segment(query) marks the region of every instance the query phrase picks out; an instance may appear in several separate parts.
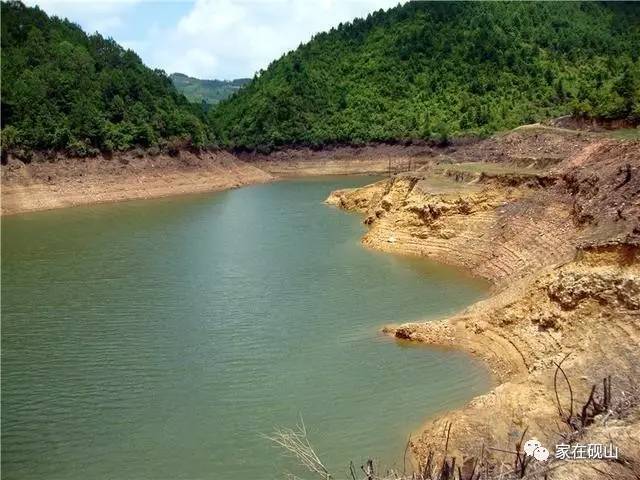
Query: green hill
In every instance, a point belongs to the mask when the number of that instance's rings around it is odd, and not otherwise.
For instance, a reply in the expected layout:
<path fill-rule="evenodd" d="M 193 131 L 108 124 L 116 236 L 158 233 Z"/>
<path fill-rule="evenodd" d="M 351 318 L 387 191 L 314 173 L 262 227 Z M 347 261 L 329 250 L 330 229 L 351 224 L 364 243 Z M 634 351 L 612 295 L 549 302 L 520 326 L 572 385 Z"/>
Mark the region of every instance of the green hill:
<path fill-rule="evenodd" d="M 248 78 L 242 78 L 229 81 L 223 80 L 206 80 L 194 78 L 181 73 L 172 73 L 170 77 L 177 90 L 186 96 L 189 101 L 193 103 L 204 103 L 210 105 L 214 105 L 227 98 L 252 80 Z"/>
<path fill-rule="evenodd" d="M 145 67 L 138 56 L 130 50 L 125 50 L 114 41 L 98 35 L 87 36 L 78 26 L 68 21 L 48 16 L 38 8 L 29 8 L 18 2 L 3 2 L 1 6 L 2 50 L 2 97 L 1 101 L 3 149 L 66 150 L 75 155 L 88 155 L 98 151 L 124 150 L 137 146 L 143 147 L 175 145 L 207 145 L 210 140 L 202 109 L 189 103 L 185 97 L 177 92 L 168 76 L 162 72 Z"/>
<path fill-rule="evenodd" d="M 14 1 L 2 3 L 2 151 L 65 150 L 75 155 L 143 147 L 174 148 L 217 145 L 222 147 L 266 150 L 289 145 L 323 146 L 328 144 L 379 141 L 446 140 L 453 136 L 487 134 L 545 118 L 571 113 L 587 117 L 640 119 L 640 3 L 566 2 L 417 2 L 374 13 L 321 34 L 276 61 L 250 81 L 241 79 L 230 82 L 202 81 L 174 73 L 173 80 L 162 71 L 147 69 L 135 53 L 100 35 L 87 35 L 76 25 Z M 202 99 L 212 102 L 231 90 L 238 92 L 210 109 L 202 109 Z M 196 103 L 192 103 L 175 89 L 174 82 Z"/>
<path fill-rule="evenodd" d="M 385 11 L 379 11 L 315 36 L 310 42 L 276 60 L 252 82 L 208 114 L 217 139 L 228 147 L 268 149 L 282 145 L 298 144 L 316 146 L 337 142 L 394 141 L 417 138 L 442 140 L 454 135 L 482 135 L 552 116 L 570 113 L 594 117 L 639 119 L 640 113 L 640 3 L 454 2 L 414 2 Z"/>

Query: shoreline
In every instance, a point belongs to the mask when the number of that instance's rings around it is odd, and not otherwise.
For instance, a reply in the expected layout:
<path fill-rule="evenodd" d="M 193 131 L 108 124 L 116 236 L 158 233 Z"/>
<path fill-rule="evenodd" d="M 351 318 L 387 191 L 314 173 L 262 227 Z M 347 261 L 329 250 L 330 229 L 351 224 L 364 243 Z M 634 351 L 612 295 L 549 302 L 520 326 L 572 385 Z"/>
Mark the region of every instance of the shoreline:
<path fill-rule="evenodd" d="M 1 168 L 0 216 L 4 216 L 90 204 L 105 203 L 129 200 L 167 197 L 186 194 L 212 192 L 289 178 L 329 175 L 377 175 L 388 174 L 389 165 L 396 169 L 409 163 L 408 152 L 423 151 L 423 147 L 416 151 L 396 146 L 341 148 L 317 152 L 299 150 L 275 153 L 270 156 L 258 155 L 235 155 L 225 151 L 196 153 L 181 150 L 176 156 L 125 152 L 106 157 L 78 158 L 59 157 L 50 161 L 33 161 L 27 164 L 11 156 Z"/>
<path fill-rule="evenodd" d="M 183 194 L 216 191 L 269 181 L 278 178 L 351 174 L 390 175 L 427 168 L 431 165 L 475 161 L 504 161 L 523 166 L 532 165 L 548 165 L 567 155 L 575 145 L 602 138 L 604 134 L 539 124 L 520 126 L 513 131 L 500 133 L 488 139 L 463 138 L 443 147 L 422 141 L 407 145 L 399 143 L 379 143 L 359 145 L 334 145 L 318 150 L 303 147 L 285 148 L 267 154 L 242 152 L 231 152 L 223 150 L 195 152 L 183 150 L 173 155 L 152 153 L 141 150 L 135 150 L 85 158 L 73 158 L 60 153 L 48 155 L 44 152 L 33 152 L 30 163 L 26 163 L 9 154 L 0 168 L 1 175 L 0 216 L 93 203 L 104 203 L 132 199 L 157 198 Z M 562 135 L 569 142 L 557 142 L 532 156 L 517 145 L 510 145 L 500 141 L 506 136 L 527 137 L 532 133 L 547 138 Z M 448 175 L 454 177 L 460 174 L 452 170 Z"/>
<path fill-rule="evenodd" d="M 553 378 L 556 364 L 567 357 L 563 367 L 571 381 L 577 410 L 587 398 L 592 385 L 602 385 L 602 379 L 612 374 L 619 396 L 638 396 L 634 380 L 640 373 L 640 238 L 638 184 L 640 142 L 611 140 L 586 135 L 579 140 L 574 132 L 551 128 L 545 132 L 517 129 L 507 135 L 455 152 L 458 162 L 404 174 L 364 187 L 333 192 L 325 202 L 361 214 L 368 229 L 361 242 L 364 246 L 382 251 L 426 257 L 447 264 L 460 266 L 492 283 L 490 296 L 447 318 L 382 327 L 383 333 L 405 341 L 465 350 L 485 363 L 498 381 L 488 392 L 474 398 L 463 407 L 448 410 L 424 420 L 411 442 L 411 450 L 419 463 L 433 454 L 436 462 L 448 455 L 463 463 L 488 454 L 495 465 L 514 462 L 510 455 L 496 451 L 486 454 L 485 446 L 515 449 L 516 433 L 526 429 L 528 434 L 552 446 L 571 432 L 558 416 Z M 617 421 L 622 428 L 612 430 L 597 422 L 580 433 L 587 442 L 604 434 L 622 446 L 630 432 L 640 433 L 640 408 L 634 402 Z M 562 463 L 551 478 L 579 478 L 588 466 Z M 464 164 L 467 158 L 488 152 L 489 163 Z M 604 466 L 615 476 L 626 478 L 628 467 Z M 448 452 L 443 452 L 442 435 L 452 425 Z M 640 460 L 640 446 L 628 447 L 629 459 Z M 557 392 L 561 402 L 569 402 L 567 389 Z M 448 187 L 432 180 L 444 177 L 450 182 Z M 525 161 L 534 168 L 520 169 Z"/>
<path fill-rule="evenodd" d="M 250 184 L 267 182 L 274 179 L 270 174 L 225 154 L 208 154 L 198 156 L 184 152 L 179 157 L 159 156 L 151 157 L 125 154 L 108 159 L 101 157 L 85 159 L 65 158 L 58 161 L 26 164 L 10 158 L 8 164 L 2 166 L 1 216 L 85 205 L 138 199 L 159 198 L 184 194 L 218 191 Z"/>

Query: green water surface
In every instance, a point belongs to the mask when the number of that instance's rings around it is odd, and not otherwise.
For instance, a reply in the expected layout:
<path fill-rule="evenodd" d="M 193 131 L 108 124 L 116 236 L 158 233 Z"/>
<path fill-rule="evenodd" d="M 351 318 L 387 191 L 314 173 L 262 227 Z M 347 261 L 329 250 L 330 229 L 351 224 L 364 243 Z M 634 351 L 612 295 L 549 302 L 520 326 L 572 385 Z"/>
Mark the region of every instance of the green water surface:
<path fill-rule="evenodd" d="M 371 182 L 366 177 L 336 177 L 282 182 L 205 195 L 83 207 L 9 217 L 2 220 L 2 470 L 3 479 L 280 479 L 286 471 L 300 473 L 292 459 L 284 457 L 262 436 L 278 425 L 292 426 L 301 413 L 317 450 L 339 478 L 352 460 L 357 464 L 370 455 L 388 464 L 401 463 L 406 438 L 432 413 L 460 405 L 489 386 L 489 376 L 483 366 L 461 352 L 400 344 L 377 333 L 381 325 L 449 314 L 486 295 L 486 285 L 458 271 L 421 260 L 368 251 L 358 243 L 364 229 L 360 217 L 322 204 L 329 191 Z"/>

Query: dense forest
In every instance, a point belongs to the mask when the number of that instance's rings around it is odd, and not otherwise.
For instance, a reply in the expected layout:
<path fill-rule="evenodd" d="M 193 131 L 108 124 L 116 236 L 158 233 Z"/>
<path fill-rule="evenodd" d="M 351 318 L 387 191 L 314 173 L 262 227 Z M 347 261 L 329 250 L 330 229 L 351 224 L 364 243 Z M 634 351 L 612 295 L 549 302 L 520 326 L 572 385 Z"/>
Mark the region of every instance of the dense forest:
<path fill-rule="evenodd" d="M 3 149 L 65 150 L 74 155 L 84 156 L 103 151 L 125 150 L 135 147 L 207 146 L 211 141 L 202 109 L 189 103 L 185 97 L 177 92 L 168 76 L 145 67 L 138 56 L 130 50 L 125 50 L 114 41 L 98 35 L 87 35 L 76 25 L 68 21 L 48 16 L 38 8 L 29 8 L 18 2 L 3 2 L 1 6 L 2 83 L 1 102 Z"/>
<path fill-rule="evenodd" d="M 504 2 L 416 2 L 374 13 L 315 36 L 310 42 L 287 54 L 259 73 L 256 79 L 209 114 L 217 140 L 228 147 L 269 148 L 291 144 L 320 145 L 337 142 L 394 141 L 419 138 L 440 141 L 459 135 L 481 135 L 562 114 L 611 118 L 630 117 L 640 119 L 640 3 Z"/>
<path fill-rule="evenodd" d="M 147 68 L 133 51 L 124 49 L 113 40 L 87 34 L 70 21 L 47 16 L 43 11 L 12 1 L 2 3 L 2 146 L 5 151 L 58 150 L 79 156 L 135 148 L 165 149 L 218 147 L 267 150 L 290 145 L 320 147 L 327 144 L 425 140 L 441 142 L 462 135 L 482 136 L 517 125 L 569 113 L 587 117 L 640 119 L 640 3 L 564 2 L 415 2 L 375 13 L 316 35 L 312 40 L 275 61 L 230 97 L 211 108 L 187 101 L 164 72 Z"/>
<path fill-rule="evenodd" d="M 231 80 L 209 80 L 196 78 L 180 73 L 172 73 L 170 77 L 177 90 L 181 93 L 185 95 L 190 102 L 201 104 L 207 109 L 212 106 L 229 97 L 243 86 L 250 82 L 251 78 L 243 78 Z"/>

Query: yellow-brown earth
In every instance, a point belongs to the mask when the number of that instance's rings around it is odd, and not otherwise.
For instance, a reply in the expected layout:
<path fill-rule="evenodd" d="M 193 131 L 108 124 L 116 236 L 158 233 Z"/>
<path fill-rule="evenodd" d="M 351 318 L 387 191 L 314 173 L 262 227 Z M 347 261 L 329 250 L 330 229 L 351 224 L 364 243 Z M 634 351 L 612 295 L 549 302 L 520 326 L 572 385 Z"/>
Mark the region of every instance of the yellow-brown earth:
<path fill-rule="evenodd" d="M 591 461 L 573 462 L 552 461 L 530 465 L 527 475 L 538 478 L 639 478 L 640 470 L 640 213 L 640 142 L 617 141 L 559 129 L 529 127 L 433 158 L 429 166 L 366 187 L 334 192 L 326 201 L 341 208 L 362 212 L 369 227 L 362 244 L 381 250 L 418 255 L 461 266 L 494 282 L 493 296 L 452 317 L 438 321 L 386 326 L 384 331 L 406 340 L 464 348 L 483 358 L 492 369 L 500 385 L 461 408 L 431 420 L 413 437 L 412 448 L 419 463 L 424 464 L 430 455 L 456 457 L 459 465 L 469 466 L 481 456 L 494 468 L 513 469 L 515 445 L 526 430 L 526 437 L 536 437 L 553 452 L 555 444 L 570 441 L 615 443 L 622 457 L 618 462 Z M 596 398 L 601 400 L 603 379 L 611 375 L 612 397 L 608 409 L 585 428 L 577 423 L 594 384 Z M 572 398 L 557 364 L 561 365 L 572 387 Z M 444 437 L 451 425 L 447 451 Z M 571 408 L 575 417 L 565 422 Z"/>

